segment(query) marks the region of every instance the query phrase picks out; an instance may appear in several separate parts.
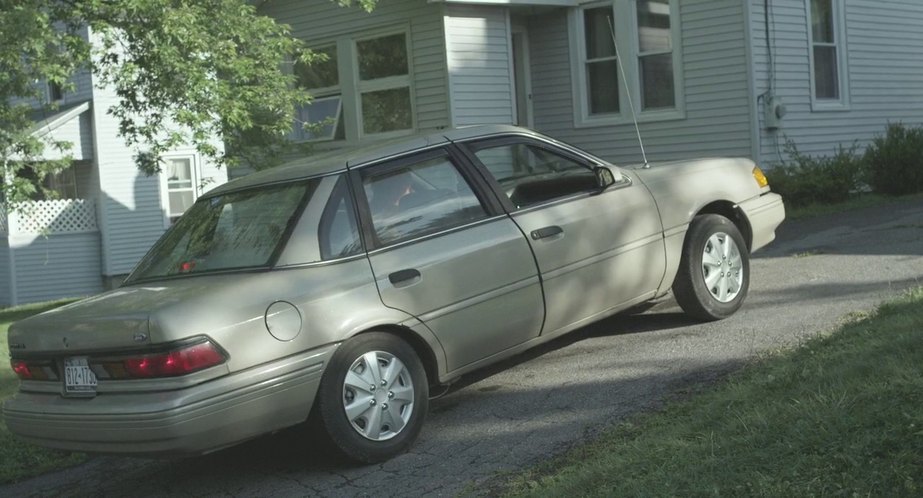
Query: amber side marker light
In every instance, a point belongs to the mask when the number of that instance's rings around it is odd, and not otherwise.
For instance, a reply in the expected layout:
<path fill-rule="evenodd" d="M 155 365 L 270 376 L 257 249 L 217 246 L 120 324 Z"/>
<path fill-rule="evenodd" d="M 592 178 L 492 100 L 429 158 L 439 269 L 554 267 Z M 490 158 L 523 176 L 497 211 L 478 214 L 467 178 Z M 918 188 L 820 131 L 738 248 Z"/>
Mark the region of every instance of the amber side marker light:
<path fill-rule="evenodd" d="M 767 178 L 759 166 L 755 166 L 752 171 L 753 176 L 761 189 L 770 185 Z"/>

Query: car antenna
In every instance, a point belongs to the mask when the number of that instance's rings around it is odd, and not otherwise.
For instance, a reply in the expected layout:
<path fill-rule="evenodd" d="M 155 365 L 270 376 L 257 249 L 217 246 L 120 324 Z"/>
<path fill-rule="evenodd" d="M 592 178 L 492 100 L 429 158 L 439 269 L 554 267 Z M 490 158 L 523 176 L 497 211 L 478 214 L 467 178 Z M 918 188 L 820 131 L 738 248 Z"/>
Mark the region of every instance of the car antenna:
<path fill-rule="evenodd" d="M 627 79 L 615 34 L 614 28 L 611 15 L 606 17 L 610 29 L 610 33 L 616 53 L 616 57 L 617 65 L 619 69 L 621 78 L 625 86 L 627 97 L 632 119 L 638 140 L 644 164 L 643 168 L 651 168 L 647 158 L 645 150 L 633 101 Z"/>

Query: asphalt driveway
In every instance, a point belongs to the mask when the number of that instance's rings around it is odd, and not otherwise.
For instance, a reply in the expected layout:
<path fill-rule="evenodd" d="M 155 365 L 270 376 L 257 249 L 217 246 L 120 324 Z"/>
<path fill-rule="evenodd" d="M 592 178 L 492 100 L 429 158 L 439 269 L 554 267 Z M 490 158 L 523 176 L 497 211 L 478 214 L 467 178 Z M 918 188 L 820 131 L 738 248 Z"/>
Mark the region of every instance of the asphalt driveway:
<path fill-rule="evenodd" d="M 765 353 L 793 346 L 854 316 L 872 310 L 879 302 L 923 281 L 923 200 L 784 224 L 776 242 L 753 259 L 750 297 L 739 314 L 719 323 L 699 324 L 686 319 L 669 299 L 640 314 L 616 316 L 488 369 L 464 378 L 444 396 L 431 402 L 431 412 L 420 439 L 410 452 L 383 464 L 357 467 L 330 460 L 297 431 L 284 432 L 205 457 L 173 461 L 98 457 L 79 467 L 0 488 L 0 496 L 60 495 L 77 496 L 304 496 L 379 496 L 454 495 L 461 491 L 476 493 L 500 473 L 530 466 L 581 441 L 623 417 L 652 407 L 701 383 L 710 381 Z"/>

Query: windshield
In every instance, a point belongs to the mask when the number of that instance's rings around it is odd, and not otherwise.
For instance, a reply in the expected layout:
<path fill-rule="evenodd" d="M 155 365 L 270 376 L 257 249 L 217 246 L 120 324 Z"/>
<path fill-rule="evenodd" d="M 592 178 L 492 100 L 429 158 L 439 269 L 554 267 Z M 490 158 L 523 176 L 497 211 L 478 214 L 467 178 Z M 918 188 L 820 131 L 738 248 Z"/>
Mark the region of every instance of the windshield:
<path fill-rule="evenodd" d="M 129 280 L 134 281 L 235 269 L 269 267 L 294 223 L 303 201 L 315 191 L 318 180 L 310 182 L 252 189 L 202 199 L 193 205 L 160 239 L 138 265 Z"/>

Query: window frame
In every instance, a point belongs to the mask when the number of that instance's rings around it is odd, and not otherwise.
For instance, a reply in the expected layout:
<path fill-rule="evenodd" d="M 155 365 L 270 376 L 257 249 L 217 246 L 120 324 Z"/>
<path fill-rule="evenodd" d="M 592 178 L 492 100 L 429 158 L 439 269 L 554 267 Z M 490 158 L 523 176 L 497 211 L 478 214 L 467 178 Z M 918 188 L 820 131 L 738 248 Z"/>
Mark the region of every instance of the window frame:
<path fill-rule="evenodd" d="M 308 41 L 308 46 L 315 50 L 321 50 L 333 46 L 336 52 L 337 60 L 338 85 L 319 89 L 306 89 L 316 100 L 340 95 L 342 116 L 345 139 L 327 138 L 303 138 L 304 132 L 294 129 L 297 124 L 293 123 L 293 141 L 297 143 L 311 143 L 320 142 L 331 143 L 334 147 L 357 143 L 371 138 L 376 140 L 411 135 L 417 130 L 418 125 L 413 57 L 412 31 L 409 24 L 402 24 L 366 31 L 349 33 L 332 39 L 328 38 Z M 407 88 L 409 93 L 411 128 L 378 133 L 365 133 L 364 122 L 362 110 L 362 95 L 369 92 L 395 89 Z M 406 47 L 407 65 L 407 74 L 362 81 L 360 76 L 358 43 L 393 35 L 403 35 Z M 333 133 L 335 138 L 335 127 Z"/>
<path fill-rule="evenodd" d="M 807 49 L 809 60 L 809 77 L 810 85 L 809 92 L 811 99 L 812 111 L 850 111 L 849 83 L 848 78 L 847 36 L 844 0 L 831 0 L 832 16 L 834 40 L 834 44 L 814 41 L 813 27 L 812 0 L 805 0 L 805 5 L 807 40 Z M 818 98 L 816 92 L 816 78 L 814 50 L 815 46 L 834 47 L 836 51 L 837 75 L 839 98 L 835 99 Z"/>
<path fill-rule="evenodd" d="M 639 122 L 676 120 L 685 118 L 685 88 L 683 72 L 681 26 L 679 0 L 669 0 L 670 12 L 674 94 L 674 108 L 643 110 L 641 98 L 641 56 L 653 54 L 640 52 L 637 0 L 606 0 L 583 4 L 568 11 L 568 25 L 571 59 L 571 83 L 574 114 L 574 126 L 578 128 L 627 124 L 632 122 L 632 107 Z M 604 6 L 611 6 L 618 50 L 622 58 L 621 63 L 625 73 L 624 79 L 620 70 L 618 75 L 620 111 L 616 113 L 593 115 L 589 114 L 589 94 L 587 86 L 584 10 Z"/>
<path fill-rule="evenodd" d="M 190 162 L 191 190 L 193 195 L 193 205 L 201 195 L 200 178 L 201 180 L 200 162 L 197 154 L 172 154 L 162 157 L 165 162 L 176 160 L 188 159 Z M 161 168 L 160 180 L 161 202 L 161 208 L 164 218 L 164 228 L 169 228 L 175 223 L 171 221 L 170 202 L 169 195 L 171 191 L 169 184 L 168 174 L 165 168 Z M 175 216 L 178 218 L 186 211 Z"/>

